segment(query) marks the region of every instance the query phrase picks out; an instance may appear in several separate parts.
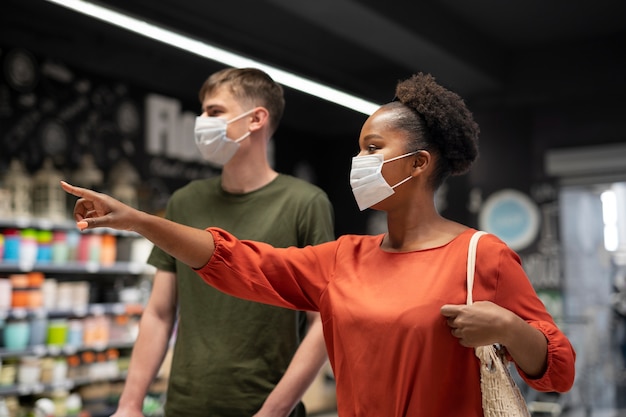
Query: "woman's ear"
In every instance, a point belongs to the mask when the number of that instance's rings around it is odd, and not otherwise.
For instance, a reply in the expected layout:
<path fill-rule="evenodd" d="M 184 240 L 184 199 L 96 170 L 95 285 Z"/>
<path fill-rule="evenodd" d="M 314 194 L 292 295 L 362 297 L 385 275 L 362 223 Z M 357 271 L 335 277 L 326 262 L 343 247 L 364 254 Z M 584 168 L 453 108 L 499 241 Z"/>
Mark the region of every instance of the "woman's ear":
<path fill-rule="evenodd" d="M 412 175 L 416 175 L 423 172 L 428 169 L 432 161 L 432 155 L 427 150 L 421 150 L 413 156 Z"/>
<path fill-rule="evenodd" d="M 269 113 L 267 109 L 263 107 L 256 107 L 251 115 L 252 121 L 249 126 L 250 132 L 256 131 L 260 129 L 265 125 L 269 124 Z"/>

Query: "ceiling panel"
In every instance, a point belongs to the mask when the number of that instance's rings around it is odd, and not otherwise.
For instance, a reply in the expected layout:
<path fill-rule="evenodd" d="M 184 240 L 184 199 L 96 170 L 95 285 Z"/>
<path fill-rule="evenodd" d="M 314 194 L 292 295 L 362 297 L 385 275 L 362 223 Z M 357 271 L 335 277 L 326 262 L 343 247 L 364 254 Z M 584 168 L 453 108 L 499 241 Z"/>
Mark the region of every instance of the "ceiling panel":
<path fill-rule="evenodd" d="M 619 0 L 509 0 L 437 0 L 408 2 L 404 0 L 316 0 L 270 0 L 211 2 L 196 0 L 102 0 L 104 4 L 197 38 L 378 102 L 391 100 L 396 82 L 418 71 L 430 72 L 442 83 L 460 93 L 469 101 L 485 106 L 530 106 L 570 100 L 585 91 L 606 96 L 625 94 L 626 2 Z M 206 76 L 223 66 L 163 45 L 41 0 L 3 0 L 0 27 L 2 43 L 23 45 L 40 54 L 46 54 L 107 75 L 135 80 L 156 91 L 196 100 L 196 91 Z M 294 91 L 288 91 L 289 104 L 286 116 L 288 123 L 318 132 L 329 128 L 313 121 L 324 120 L 338 132 L 353 132 L 364 116 Z"/>

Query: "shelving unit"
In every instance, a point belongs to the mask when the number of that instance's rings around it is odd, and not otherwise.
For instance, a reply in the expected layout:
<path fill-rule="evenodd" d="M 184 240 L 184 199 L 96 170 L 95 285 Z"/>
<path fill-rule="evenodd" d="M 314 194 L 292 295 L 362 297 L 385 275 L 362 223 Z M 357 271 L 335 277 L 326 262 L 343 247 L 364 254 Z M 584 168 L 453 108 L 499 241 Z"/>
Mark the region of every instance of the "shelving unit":
<path fill-rule="evenodd" d="M 0 397 L 36 395 L 57 390 L 63 390 L 70 391 L 78 387 L 88 385 L 97 382 L 105 381 L 124 380 L 126 376 L 125 371 L 114 378 L 108 378 L 96 379 L 88 377 L 74 378 L 68 378 L 60 382 L 48 383 L 40 383 L 24 385 L 0 386 Z"/>
<path fill-rule="evenodd" d="M 120 349 L 132 348 L 134 341 L 114 341 L 106 344 L 87 346 L 80 346 L 66 345 L 62 346 L 46 345 L 42 345 L 30 346 L 24 349 L 16 350 L 0 349 L 0 358 L 14 358 L 28 356 L 44 357 L 45 356 L 67 356 L 86 351 L 104 351 L 111 348 Z"/>
<path fill-rule="evenodd" d="M 57 287 L 65 283 L 87 282 L 89 290 L 87 294 L 89 301 L 83 304 L 72 301 L 72 306 L 65 308 L 12 305 L 7 309 L 0 306 L 0 332 L 4 332 L 7 323 L 14 321 L 28 322 L 31 327 L 32 321 L 39 318 L 49 325 L 52 321 L 77 321 L 86 324 L 90 317 L 104 317 L 108 324 L 106 340 L 98 339 L 89 343 L 84 340 L 80 343 L 66 341 L 62 344 L 48 344 L 49 340 L 41 344 L 29 344 L 21 348 L 7 348 L 5 337 L 0 337 L 0 377 L 2 376 L 2 367 L 13 367 L 14 378 L 8 381 L 0 379 L 0 398 L 18 397 L 20 404 L 23 400 L 29 403 L 40 396 L 56 392 L 79 392 L 106 383 L 121 384 L 126 377 L 127 365 L 136 334 L 136 329 L 146 296 L 144 287 L 141 299 L 128 301 L 121 299 L 119 290 L 132 289 L 137 294 L 139 284 L 154 273 L 154 269 L 133 255 L 134 243 L 146 243 L 145 239 L 138 234 L 103 228 L 98 230 L 81 232 L 78 236 L 105 235 L 115 236 L 115 259 L 104 263 L 98 260 L 79 260 L 75 259 L 26 262 L 20 259 L 7 260 L 0 256 L 0 278 L 8 279 L 15 275 L 43 274 L 45 280 L 55 281 Z M 32 229 L 39 231 L 78 233 L 74 221 L 51 222 L 45 219 L 0 219 L 0 233 L 9 229 L 17 230 Z M 40 370 L 43 377 L 43 360 L 64 362 L 66 373 L 53 377 L 29 379 L 28 383 L 23 383 L 19 378 L 20 367 L 29 360 L 42 364 Z M 81 373 L 70 372 L 72 358 L 80 358 Z M 126 322 L 128 327 L 113 325 L 119 319 Z M 86 364 L 82 359 L 88 356 L 98 359 Z M 102 359 L 111 352 L 116 353 L 112 358 Z M 92 403 L 94 398 L 84 398 L 85 403 Z M 146 256 L 148 252 L 145 247 L 139 251 Z M 107 300 L 92 300 L 93 297 Z"/>
<path fill-rule="evenodd" d="M 136 275 L 153 273 L 154 269 L 149 265 L 136 262 L 117 262 L 112 265 L 103 265 L 93 262 L 80 263 L 82 262 L 71 262 L 61 265 L 57 265 L 50 263 L 36 263 L 32 265 L 23 265 L 18 262 L 2 262 L 0 265 L 0 273 L 23 273 L 35 271 L 44 273 L 55 274 L 63 273 L 72 274 L 95 274 L 118 275 Z"/>

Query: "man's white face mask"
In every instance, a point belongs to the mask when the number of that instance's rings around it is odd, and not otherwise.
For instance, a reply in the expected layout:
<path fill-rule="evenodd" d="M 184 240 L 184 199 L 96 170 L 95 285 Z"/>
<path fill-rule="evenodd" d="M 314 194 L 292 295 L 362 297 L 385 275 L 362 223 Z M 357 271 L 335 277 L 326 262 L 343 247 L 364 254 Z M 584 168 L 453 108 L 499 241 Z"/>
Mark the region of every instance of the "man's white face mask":
<path fill-rule="evenodd" d="M 211 163 L 221 167 L 227 163 L 235 154 L 240 146 L 239 143 L 250 135 L 250 131 L 235 140 L 226 137 L 227 125 L 240 119 L 255 111 L 252 109 L 228 121 L 219 117 L 204 117 L 200 116 L 196 117 L 194 130 L 195 142 L 204 159 Z"/>

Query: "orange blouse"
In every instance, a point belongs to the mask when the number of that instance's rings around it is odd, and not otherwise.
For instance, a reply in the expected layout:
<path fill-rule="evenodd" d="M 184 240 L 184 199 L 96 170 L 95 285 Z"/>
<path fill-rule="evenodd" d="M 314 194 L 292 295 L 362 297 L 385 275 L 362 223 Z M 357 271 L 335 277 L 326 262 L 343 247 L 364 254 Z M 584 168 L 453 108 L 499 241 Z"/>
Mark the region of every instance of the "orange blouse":
<path fill-rule="evenodd" d="M 327 349 L 336 380 L 338 414 L 343 417 L 360 416 L 384 417 L 417 416 L 423 417 L 482 416 L 478 360 L 471 348 L 464 347 L 452 336 L 440 309 L 443 304 L 466 304 L 466 265 L 468 242 L 474 230 L 469 229 L 441 247 L 411 252 L 391 253 L 379 249 L 383 236 L 346 235 L 333 242 L 302 248 L 275 249 L 266 244 L 239 240 L 221 229 L 209 228 L 215 239 L 216 250 L 211 260 L 197 272 L 208 283 L 223 291 L 242 298 L 294 309 L 320 311 Z M 548 341 L 548 368 L 542 378 L 530 379 L 519 371 L 529 385 L 538 390 L 563 392 L 570 389 L 574 380 L 575 353 L 568 340 L 555 324 L 531 285 L 521 266 L 519 257 L 494 235 L 486 235 L 479 240 L 474 288 L 474 301 L 488 300 L 514 312 L 544 333 Z"/>

